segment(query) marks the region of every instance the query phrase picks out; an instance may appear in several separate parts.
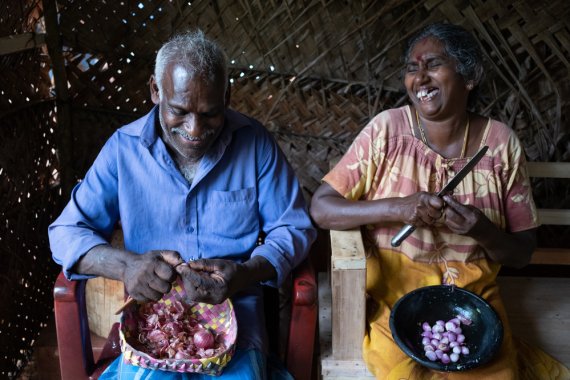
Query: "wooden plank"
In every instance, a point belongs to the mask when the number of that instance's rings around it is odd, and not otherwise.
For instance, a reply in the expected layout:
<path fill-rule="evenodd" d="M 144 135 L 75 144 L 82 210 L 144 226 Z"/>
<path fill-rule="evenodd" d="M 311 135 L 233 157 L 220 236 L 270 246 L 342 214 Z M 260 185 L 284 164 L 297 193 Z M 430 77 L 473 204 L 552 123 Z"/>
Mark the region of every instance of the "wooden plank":
<path fill-rule="evenodd" d="M 343 231 L 330 231 L 331 245 L 331 267 L 332 311 L 332 354 L 335 360 L 361 360 L 362 352 L 362 340 L 364 336 L 365 320 L 365 292 L 366 262 L 360 228 Z"/>
<path fill-rule="evenodd" d="M 545 178 L 570 178 L 570 163 L 566 162 L 528 162 L 529 175 L 532 177 Z M 570 249 L 554 248 L 539 248 L 534 251 L 531 264 L 557 265 L 570 265 Z M 570 210 L 566 209 L 538 209 L 538 217 L 541 224 L 548 225 L 570 225 Z"/>
<path fill-rule="evenodd" d="M 365 321 L 365 285 L 366 269 L 353 269 L 351 270 L 332 270 L 331 277 L 332 301 L 332 315 L 334 316 L 332 322 L 332 351 L 335 359 L 348 360 L 361 359 L 362 355 L 362 342 L 364 337 Z"/>
<path fill-rule="evenodd" d="M 365 269 L 366 263 L 365 254 L 360 229 L 354 229 L 350 230 L 340 231 L 330 230 L 332 262 L 331 262 L 333 270 L 340 269 Z"/>
<path fill-rule="evenodd" d="M 318 288 L 318 303 L 319 309 L 318 316 L 319 340 L 321 357 L 324 355 L 330 356 L 332 353 L 332 317 L 331 313 L 332 307 L 332 295 L 330 281 L 330 274 L 327 272 L 320 272 L 317 274 Z"/>
<path fill-rule="evenodd" d="M 115 312 L 123 305 L 125 292 L 123 282 L 109 279 L 98 277 L 87 281 L 86 290 L 86 302 L 90 331 L 95 334 L 102 337 L 107 337 L 113 324 L 120 321 L 120 314 L 115 316 Z M 123 230 L 116 227 L 111 237 L 111 245 L 116 248 L 124 248 Z"/>
<path fill-rule="evenodd" d="M 570 178 L 570 162 L 528 162 L 527 165 L 530 177 L 557 178 Z"/>
<path fill-rule="evenodd" d="M 373 379 L 374 377 L 368 370 L 361 358 L 357 360 L 343 360 L 335 359 L 332 354 L 332 312 L 332 296 L 329 273 L 319 272 L 318 277 L 319 313 L 319 332 L 320 354 L 319 372 L 317 378 L 325 380 L 343 380 L 347 379 L 354 380 L 360 380 Z"/>
<path fill-rule="evenodd" d="M 115 315 L 115 311 L 121 307 L 124 301 L 124 284 L 120 281 L 112 280 L 101 277 L 87 280 L 86 291 L 86 302 L 90 331 L 95 334 L 101 336 L 106 337 L 111 329 L 112 325 L 120 320 L 120 315 Z"/>
<path fill-rule="evenodd" d="M 531 260 L 531 264 L 554 265 L 570 265 L 570 249 L 556 248 L 542 248 L 538 247 L 534 252 Z"/>
<path fill-rule="evenodd" d="M 28 32 L 26 33 L 18 34 L 5 37 L 0 37 L 0 55 L 4 55 L 9 54 L 42 46 L 45 42 L 45 33 L 36 33 Z"/>
<path fill-rule="evenodd" d="M 547 225 L 570 225 L 570 209 L 538 209 L 538 213 L 539 223 Z"/>
<path fill-rule="evenodd" d="M 570 279 L 564 278 L 511 277 L 506 276 L 499 276 L 498 281 L 503 299 L 514 335 L 522 338 L 527 342 L 540 348 L 566 365 L 570 367 L 570 347 L 567 343 L 570 339 L 570 303 L 564 301 L 570 293 Z M 331 291 L 327 273 L 319 273 L 319 332 L 321 352 L 321 374 L 323 379 L 340 380 L 344 378 L 369 379 L 373 377 L 366 369 L 362 360 L 337 360 L 332 356 L 331 345 Z"/>
<path fill-rule="evenodd" d="M 500 276 L 497 280 L 501 290 L 501 294 L 504 302 L 514 335 L 523 339 L 527 342 L 540 348 L 567 366 L 570 366 L 570 312 L 570 304 L 567 300 L 570 293 L 570 278 L 528 277 L 518 277 Z"/>

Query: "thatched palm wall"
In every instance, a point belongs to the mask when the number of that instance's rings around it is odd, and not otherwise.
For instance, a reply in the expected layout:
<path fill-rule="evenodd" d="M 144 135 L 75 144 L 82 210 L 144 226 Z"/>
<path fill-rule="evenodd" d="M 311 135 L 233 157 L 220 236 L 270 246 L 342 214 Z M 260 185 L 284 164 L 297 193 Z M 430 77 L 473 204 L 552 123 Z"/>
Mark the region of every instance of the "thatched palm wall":
<path fill-rule="evenodd" d="M 400 80 L 402 42 L 417 29 L 432 21 L 446 20 L 464 25 L 479 38 L 487 58 L 487 80 L 478 109 L 508 123 L 520 135 L 530 161 L 569 161 L 568 116 L 570 109 L 570 2 L 563 0 L 540 2 L 531 0 L 421 1 L 414 0 L 370 1 L 302 0 L 118 1 L 57 0 L 58 14 L 48 12 L 53 1 L 44 1 L 48 16 L 44 20 L 44 4 L 38 0 L 4 0 L 0 2 L 0 38 L 32 32 L 45 37 L 46 44 L 0 56 L 0 185 L 3 193 L 0 199 L 0 301 L 3 307 L 0 317 L 0 377 L 14 377 L 29 356 L 35 338 L 51 312 L 51 288 L 58 268 L 51 261 L 47 244 L 46 227 L 59 212 L 71 185 L 83 176 L 103 142 L 118 127 L 150 110 L 147 81 L 153 69 L 153 58 L 161 42 L 178 30 L 199 27 L 222 43 L 230 59 L 233 83 L 232 107 L 259 118 L 275 135 L 299 175 L 308 198 L 327 169 L 329 160 L 342 154 L 360 129 L 378 111 L 406 103 Z M 541 182 L 536 188 L 538 201 L 553 205 L 569 199 L 563 187 Z"/>

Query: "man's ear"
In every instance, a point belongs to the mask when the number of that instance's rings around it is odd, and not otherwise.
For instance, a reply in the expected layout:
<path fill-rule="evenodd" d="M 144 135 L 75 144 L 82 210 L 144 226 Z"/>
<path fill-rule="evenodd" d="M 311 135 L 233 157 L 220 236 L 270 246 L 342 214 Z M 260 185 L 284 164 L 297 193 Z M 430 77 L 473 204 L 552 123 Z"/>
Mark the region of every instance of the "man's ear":
<path fill-rule="evenodd" d="M 231 82 L 228 80 L 226 88 L 225 97 L 225 107 L 228 108 L 229 108 L 231 97 Z"/>
<path fill-rule="evenodd" d="M 160 98 L 159 93 L 159 89 L 156 81 L 154 75 L 151 75 L 149 82 L 151 97 L 151 99 L 154 104 L 159 104 Z"/>

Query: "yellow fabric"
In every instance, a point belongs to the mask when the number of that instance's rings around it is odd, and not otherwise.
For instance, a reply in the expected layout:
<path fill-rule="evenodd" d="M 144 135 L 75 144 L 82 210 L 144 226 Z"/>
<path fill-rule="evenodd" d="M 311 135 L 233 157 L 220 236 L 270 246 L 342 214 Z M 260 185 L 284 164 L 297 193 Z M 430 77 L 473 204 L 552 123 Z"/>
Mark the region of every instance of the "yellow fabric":
<path fill-rule="evenodd" d="M 396 249 L 390 247 L 390 239 L 402 228 L 401 224 L 382 223 L 364 227 L 363 234 L 368 254 L 367 265 L 367 292 L 369 296 L 367 333 L 363 345 L 363 357 L 369 369 L 378 379 L 399 380 L 472 379 L 531 380 L 555 380 L 570 379 L 570 373 L 567 368 L 542 351 L 523 343 L 515 344 L 495 279 L 501 266 L 490 261 L 473 239 L 454 234 L 442 222 L 433 228 L 419 228 Z M 480 295 L 494 307 L 503 322 L 505 333 L 500 352 L 492 361 L 480 367 L 463 372 L 443 373 L 427 369 L 410 359 L 393 341 L 389 326 L 390 309 L 400 297 L 416 288 L 443 283 L 456 285 Z M 410 108 L 403 107 L 380 113 L 364 128 L 340 161 L 323 179 L 350 200 L 369 200 L 405 196 L 420 191 L 437 192 L 469 159 L 445 159 L 413 136 Z M 468 174 L 455 190 L 454 195 L 460 202 L 472 204 L 479 209 L 500 228 L 513 232 L 528 230 L 537 226 L 537 216 L 525 164 L 524 152 L 514 132 L 500 122 L 489 120 L 481 144 L 489 146 L 489 150 L 472 172 Z"/>
<path fill-rule="evenodd" d="M 484 379 L 557 380 L 570 379 L 570 371 L 550 356 L 540 350 L 512 337 L 509 324 L 504 322 L 505 333 L 500 353 L 489 363 L 481 367 L 463 372 L 448 373 L 432 371 L 418 364 L 408 357 L 393 341 L 389 327 L 389 318 L 392 306 L 400 297 L 418 287 L 441 284 L 441 274 L 447 271 L 444 264 L 431 264 L 432 270 L 426 270 L 426 264 L 418 263 L 389 251 L 380 256 L 370 256 L 367 260 L 367 291 L 377 303 L 374 308 L 378 311 L 369 317 L 368 331 L 363 344 L 365 362 L 377 379 L 396 380 Z M 467 275 L 471 270 L 466 266 L 477 267 L 476 263 L 466 264 L 453 263 L 461 267 L 462 279 L 468 283 L 473 280 L 469 285 L 461 287 L 481 295 L 494 307 L 502 321 L 507 321 L 505 310 L 494 279 L 498 265 L 484 275 L 478 276 L 478 270 L 472 275 Z M 406 275 L 393 275 L 404 270 Z M 377 285 L 383 279 L 383 286 Z M 461 282 L 455 285 L 461 286 Z"/>

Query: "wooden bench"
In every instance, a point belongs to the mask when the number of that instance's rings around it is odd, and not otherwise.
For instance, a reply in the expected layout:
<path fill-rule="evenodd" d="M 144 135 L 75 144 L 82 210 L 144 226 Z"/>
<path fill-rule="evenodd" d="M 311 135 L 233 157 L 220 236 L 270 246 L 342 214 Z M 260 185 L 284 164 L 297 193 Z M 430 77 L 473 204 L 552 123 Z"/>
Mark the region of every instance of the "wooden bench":
<path fill-rule="evenodd" d="M 365 283 L 366 273 L 365 256 L 360 229 L 344 231 L 330 231 L 331 247 L 331 267 L 329 272 L 319 274 L 318 282 L 319 296 L 320 374 L 322 379 L 340 380 L 349 379 L 370 379 L 374 378 L 366 368 L 362 359 L 362 343 L 365 326 Z M 570 302 L 564 302 L 570 292 L 570 278 L 503 276 L 498 281 L 514 335 L 522 337 L 528 342 L 539 347 L 566 365 L 570 367 Z M 533 255 L 531 265 L 570 265 L 570 247 L 561 248 L 537 248 Z M 570 163 L 551 163 L 535 162 L 529 164 L 529 175 L 533 178 L 570 178 Z M 538 209 L 540 224 L 547 225 L 570 225 L 570 209 Z"/>
<path fill-rule="evenodd" d="M 529 174 L 531 178 L 543 178 L 570 179 L 570 163 L 566 162 L 561 163 L 543 162 L 529 162 L 528 165 Z M 570 247 L 552 248 L 543 248 L 539 247 L 533 254 L 531 264 L 562 265 L 570 265 Z M 570 225 L 570 210 L 566 209 L 538 209 L 538 215 L 540 223 L 544 225 Z"/>

